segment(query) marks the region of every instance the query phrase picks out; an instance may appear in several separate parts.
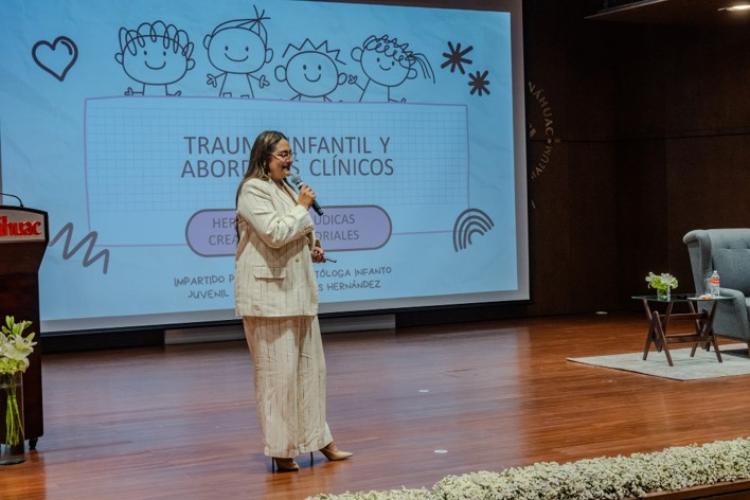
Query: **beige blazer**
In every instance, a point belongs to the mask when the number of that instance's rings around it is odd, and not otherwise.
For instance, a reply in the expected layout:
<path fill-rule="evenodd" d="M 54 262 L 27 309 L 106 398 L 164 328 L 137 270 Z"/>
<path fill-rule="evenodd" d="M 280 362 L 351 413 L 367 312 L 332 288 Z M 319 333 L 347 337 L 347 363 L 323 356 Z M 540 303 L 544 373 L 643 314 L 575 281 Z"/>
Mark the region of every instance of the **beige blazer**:
<path fill-rule="evenodd" d="M 307 210 L 272 181 L 249 179 L 242 186 L 237 209 L 240 238 L 237 249 L 235 265 L 235 299 L 237 315 L 244 316 L 275 317 L 304 316 L 316 316 L 318 309 L 318 288 L 312 265 L 311 252 L 314 242 L 314 224 Z"/>

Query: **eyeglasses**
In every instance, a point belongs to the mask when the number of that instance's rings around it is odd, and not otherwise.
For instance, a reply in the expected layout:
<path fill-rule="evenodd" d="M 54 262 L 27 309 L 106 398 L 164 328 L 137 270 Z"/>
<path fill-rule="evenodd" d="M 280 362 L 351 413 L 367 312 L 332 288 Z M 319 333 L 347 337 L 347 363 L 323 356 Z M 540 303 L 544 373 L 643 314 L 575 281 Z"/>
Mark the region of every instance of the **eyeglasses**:
<path fill-rule="evenodd" d="M 272 155 L 279 159 L 283 161 L 290 160 L 294 159 L 294 152 L 290 150 L 283 150 L 285 151 L 281 151 L 272 153 Z"/>

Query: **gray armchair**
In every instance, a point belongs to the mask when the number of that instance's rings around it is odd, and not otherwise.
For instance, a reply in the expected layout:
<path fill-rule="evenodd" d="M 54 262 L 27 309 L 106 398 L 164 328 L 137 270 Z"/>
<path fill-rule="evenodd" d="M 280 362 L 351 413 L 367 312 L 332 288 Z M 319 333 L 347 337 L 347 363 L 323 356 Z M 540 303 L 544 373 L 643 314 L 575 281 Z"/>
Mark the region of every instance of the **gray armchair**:
<path fill-rule="evenodd" d="M 740 340 L 747 343 L 750 352 L 750 323 L 749 319 L 750 301 L 750 229 L 724 229 L 696 230 L 688 232 L 683 239 L 688 248 L 696 294 L 707 293 L 707 279 L 714 269 L 718 271 L 721 281 L 721 295 L 733 297 L 732 301 L 718 302 L 713 325 L 716 334 Z"/>

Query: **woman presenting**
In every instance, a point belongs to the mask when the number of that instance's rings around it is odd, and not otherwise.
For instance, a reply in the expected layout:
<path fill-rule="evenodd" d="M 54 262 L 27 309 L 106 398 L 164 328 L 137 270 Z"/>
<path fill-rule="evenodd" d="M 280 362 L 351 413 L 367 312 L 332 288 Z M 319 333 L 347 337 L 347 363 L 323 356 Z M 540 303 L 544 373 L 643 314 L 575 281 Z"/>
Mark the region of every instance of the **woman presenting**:
<path fill-rule="evenodd" d="M 236 310 L 243 318 L 244 330 L 255 368 L 255 391 L 258 415 L 265 440 L 265 454 L 271 457 L 279 470 L 294 471 L 299 469 L 294 456 L 319 449 L 329 460 L 341 460 L 351 457 L 351 453 L 338 450 L 326 421 L 326 369 L 317 314 L 318 304 L 317 284 L 311 262 L 325 262 L 325 252 L 315 241 L 313 221 L 308 212 L 315 199 L 315 193 L 307 186 L 303 186 L 297 195 L 284 181 L 293 162 L 293 155 L 286 137 L 281 132 L 265 131 L 258 135 L 252 147 L 249 167 L 238 188 L 236 202 L 239 240 L 235 262 Z"/>

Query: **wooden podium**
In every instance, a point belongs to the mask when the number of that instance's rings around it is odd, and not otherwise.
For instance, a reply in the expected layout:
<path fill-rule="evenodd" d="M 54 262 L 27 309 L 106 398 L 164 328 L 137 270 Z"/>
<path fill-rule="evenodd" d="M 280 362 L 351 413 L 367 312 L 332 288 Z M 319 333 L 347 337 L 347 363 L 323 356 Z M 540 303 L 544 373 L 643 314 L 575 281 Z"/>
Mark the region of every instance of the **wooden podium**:
<path fill-rule="evenodd" d="M 5 315 L 13 315 L 17 321 L 28 320 L 33 323 L 27 331 L 36 332 L 35 340 L 38 342 L 30 358 L 30 365 L 23 377 L 23 387 L 25 435 L 31 449 L 35 449 L 38 439 L 43 433 L 42 384 L 38 273 L 49 239 L 47 213 L 38 210 L 0 205 L 0 320 L 4 323 Z"/>

